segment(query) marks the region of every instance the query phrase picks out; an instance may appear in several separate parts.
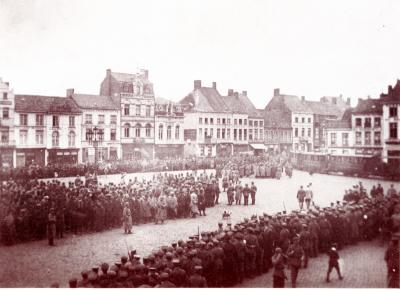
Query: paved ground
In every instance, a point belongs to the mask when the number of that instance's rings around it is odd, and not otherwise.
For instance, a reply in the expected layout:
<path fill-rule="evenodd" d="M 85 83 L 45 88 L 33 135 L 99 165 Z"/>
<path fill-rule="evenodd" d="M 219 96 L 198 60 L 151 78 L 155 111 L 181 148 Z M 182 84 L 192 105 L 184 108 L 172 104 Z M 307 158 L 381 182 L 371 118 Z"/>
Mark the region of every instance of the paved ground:
<path fill-rule="evenodd" d="M 221 219 L 223 210 L 232 211 L 232 221 L 236 222 L 253 214 L 274 213 L 283 209 L 283 202 L 288 210 L 296 209 L 297 205 L 295 197 L 298 186 L 313 182 L 316 203 L 323 206 L 328 205 L 332 201 L 340 200 L 345 190 L 360 180 L 346 177 L 321 175 L 316 174 L 311 176 L 307 173 L 296 171 L 291 179 L 285 177 L 280 180 L 264 179 L 244 179 L 244 183 L 254 181 L 258 187 L 257 202 L 256 206 L 226 206 L 226 194 L 221 195 L 221 204 L 207 211 L 208 216 L 191 219 L 168 221 L 163 225 L 156 225 L 150 224 L 134 226 L 134 234 L 128 236 L 123 234 L 121 228 L 100 233 L 78 236 L 70 236 L 65 239 L 56 241 L 56 247 L 48 247 L 45 241 L 39 241 L 0 248 L 0 287 L 47 287 L 52 283 L 57 281 L 65 287 L 69 278 L 74 277 L 79 277 L 81 270 L 88 269 L 103 262 L 114 262 L 127 253 L 127 246 L 131 249 L 137 249 L 138 253 L 143 256 L 162 245 L 170 243 L 197 233 L 197 229 L 204 230 L 214 230 Z M 354 264 L 355 279 L 346 279 L 339 284 L 333 283 L 326 285 L 322 283 L 326 264 L 324 259 L 317 259 L 312 261 L 312 266 L 307 272 L 313 273 L 312 268 L 321 271 L 310 278 L 301 276 L 299 286 L 303 287 L 384 287 L 384 275 L 383 249 L 372 245 L 361 245 L 344 251 L 346 267 Z M 270 277 L 267 275 L 245 283 L 242 287 L 271 287 Z M 373 180 L 362 180 L 365 186 L 369 188 L 378 182 Z M 381 182 L 385 189 L 389 186 L 389 182 Z"/>

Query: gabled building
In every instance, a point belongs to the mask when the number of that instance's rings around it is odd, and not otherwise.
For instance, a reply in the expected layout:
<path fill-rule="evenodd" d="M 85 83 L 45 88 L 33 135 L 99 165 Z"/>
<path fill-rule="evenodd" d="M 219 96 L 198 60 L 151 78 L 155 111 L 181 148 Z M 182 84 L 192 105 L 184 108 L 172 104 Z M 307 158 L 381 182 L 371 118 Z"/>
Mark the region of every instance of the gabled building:
<path fill-rule="evenodd" d="M 184 153 L 184 116 L 182 107 L 180 104 L 161 98 L 155 98 L 155 128 L 156 132 L 155 143 L 155 158 L 172 158 L 183 157 Z"/>
<path fill-rule="evenodd" d="M 110 96 L 114 102 L 120 106 L 121 118 L 121 135 L 122 157 L 125 160 L 140 158 L 153 158 L 155 153 L 154 150 L 154 140 L 155 136 L 154 115 L 155 100 L 153 86 L 149 79 L 147 70 L 142 70 L 135 74 L 112 72 L 109 68 L 103 81 L 100 88 L 100 95 L 105 96 Z"/>
<path fill-rule="evenodd" d="M 121 144 L 120 135 L 121 131 L 120 122 L 120 106 L 114 102 L 110 96 L 105 96 L 74 93 L 74 89 L 67 89 L 67 97 L 73 101 L 82 112 L 82 121 L 79 125 L 80 135 L 82 136 L 80 145 L 81 149 L 81 153 L 79 156 L 79 162 L 84 162 L 82 163 L 108 160 L 116 160 L 121 158 Z M 103 139 L 96 149 L 87 139 L 86 141 L 87 132 L 94 129 L 95 127 L 103 132 Z M 95 154 L 97 154 L 97 158 L 95 158 Z"/>
<path fill-rule="evenodd" d="M 81 130 L 80 132 L 81 116 L 81 111 L 71 99 L 63 97 L 59 97 L 35 95 L 17 95 L 15 97 L 15 109 L 14 118 L 16 146 L 16 166 L 23 166 L 33 164 L 37 164 L 43 166 L 48 164 L 63 163 L 77 163 L 80 150 Z"/>
<path fill-rule="evenodd" d="M 15 148 L 14 125 L 14 95 L 13 90 L 10 89 L 8 82 L 3 82 L 0 77 L 0 166 L 5 167 L 3 168 L 15 166 Z"/>
<path fill-rule="evenodd" d="M 354 139 L 355 135 L 352 127 L 352 109 L 350 108 L 344 112 L 342 119 L 338 120 L 326 120 L 325 124 L 326 146 L 326 151 L 328 154 L 339 155 L 355 155 Z"/>

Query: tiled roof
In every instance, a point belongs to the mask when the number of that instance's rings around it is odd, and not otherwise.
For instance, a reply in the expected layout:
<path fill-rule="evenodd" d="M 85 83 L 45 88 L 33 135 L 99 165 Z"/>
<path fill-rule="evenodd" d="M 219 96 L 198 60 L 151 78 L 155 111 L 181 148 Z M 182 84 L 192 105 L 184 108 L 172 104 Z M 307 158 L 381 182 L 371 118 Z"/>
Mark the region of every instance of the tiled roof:
<path fill-rule="evenodd" d="M 346 108 L 345 107 L 332 104 L 328 103 L 324 103 L 315 101 L 305 101 L 304 103 L 314 114 L 326 116 L 335 116 L 339 118 L 341 118 Z"/>
<path fill-rule="evenodd" d="M 231 111 L 225 103 L 223 99 L 217 90 L 213 88 L 202 87 L 197 89 L 188 95 L 180 101 L 180 104 L 184 105 L 185 107 L 190 105 L 191 107 L 188 111 L 205 112 L 227 112 Z"/>
<path fill-rule="evenodd" d="M 356 107 L 354 108 L 353 113 L 356 114 L 377 114 L 381 115 L 383 112 L 383 108 L 382 110 L 383 104 L 383 100 L 381 99 L 368 99 L 362 100 L 364 99 L 359 99 L 359 101 Z"/>
<path fill-rule="evenodd" d="M 71 99 L 64 97 L 45 96 L 37 95 L 15 95 L 15 112 L 38 113 L 55 113 L 78 114 L 82 112 L 75 103 Z"/>
<path fill-rule="evenodd" d="M 339 120 L 329 120 L 326 122 L 326 126 L 327 128 L 342 129 L 351 129 L 351 117 L 353 110 L 352 108 L 349 108 L 345 110 L 341 119 Z"/>
<path fill-rule="evenodd" d="M 264 110 L 264 127 L 269 128 L 291 128 L 291 115 L 289 109 L 285 112 L 281 110 L 271 109 L 273 110 Z"/>
<path fill-rule="evenodd" d="M 176 104 L 176 102 L 163 98 L 159 97 L 155 98 L 155 103 L 158 104 L 170 104 L 168 103 Z"/>
<path fill-rule="evenodd" d="M 107 96 L 96 95 L 84 94 L 73 94 L 72 97 L 73 101 L 76 103 L 79 108 L 83 109 L 104 110 L 120 110 L 120 107 L 112 101 L 111 97 Z"/>

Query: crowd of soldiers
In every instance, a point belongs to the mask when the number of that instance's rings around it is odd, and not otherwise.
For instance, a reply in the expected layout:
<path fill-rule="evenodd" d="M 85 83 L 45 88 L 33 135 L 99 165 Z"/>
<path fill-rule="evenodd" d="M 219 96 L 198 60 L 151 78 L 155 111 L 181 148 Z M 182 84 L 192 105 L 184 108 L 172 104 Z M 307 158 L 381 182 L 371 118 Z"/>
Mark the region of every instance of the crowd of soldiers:
<path fill-rule="evenodd" d="M 49 244 L 54 244 L 54 238 L 63 238 L 65 231 L 76 233 L 97 232 L 117 227 L 121 227 L 122 223 L 135 224 L 151 222 L 163 222 L 167 219 L 194 217 L 206 214 L 206 208 L 213 206 L 218 203 L 219 195 L 218 179 L 213 175 L 209 175 L 204 172 L 197 175 L 193 173 L 168 174 L 168 173 L 153 175 L 152 180 L 130 180 L 126 183 L 104 185 L 95 183 L 83 183 L 79 176 L 73 182 L 65 183 L 55 180 L 45 182 L 34 180 L 28 182 L 10 181 L 0 184 L 0 241 L 8 246 L 14 243 L 45 238 L 47 233 L 49 240 Z M 131 228 L 126 231 L 131 233 Z"/>
<path fill-rule="evenodd" d="M 252 278 L 272 270 L 273 275 L 272 287 L 284 287 L 288 275 L 290 279 L 290 287 L 296 287 L 298 278 L 303 268 L 307 268 L 310 259 L 322 254 L 328 256 L 326 282 L 330 282 L 332 269 L 336 269 L 340 280 L 345 278 L 339 267 L 339 251 L 344 248 L 356 244 L 361 241 L 369 241 L 384 232 L 388 233 L 382 237 L 392 241 L 385 255 L 388 267 L 388 279 L 394 284 L 399 269 L 398 252 L 395 233 L 400 230 L 400 196 L 392 190 L 382 199 L 372 197 L 364 198 L 352 203 L 338 201 L 329 207 L 321 208 L 316 206 L 306 211 L 293 211 L 289 214 L 285 212 L 269 215 L 255 216 L 233 225 L 229 222 L 225 225 L 219 222 L 217 231 L 204 232 L 153 251 L 150 255 L 141 258 L 135 250 L 112 264 L 103 263 L 81 273 L 80 279 L 74 278 L 69 280 L 70 287 L 111 287 L 115 288 L 130 287 L 232 287 L 245 279 Z"/>

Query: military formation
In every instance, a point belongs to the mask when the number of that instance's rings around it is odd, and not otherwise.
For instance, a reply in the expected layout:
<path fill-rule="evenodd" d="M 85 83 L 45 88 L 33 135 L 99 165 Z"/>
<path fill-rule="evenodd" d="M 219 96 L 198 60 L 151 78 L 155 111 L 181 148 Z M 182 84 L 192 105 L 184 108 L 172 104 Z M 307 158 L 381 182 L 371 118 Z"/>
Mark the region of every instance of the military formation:
<path fill-rule="evenodd" d="M 302 269 L 307 268 L 312 259 L 322 254 L 327 256 L 326 283 L 330 283 L 334 269 L 339 280 L 346 279 L 340 268 L 340 250 L 363 241 L 369 241 L 377 237 L 387 241 L 392 241 L 386 253 L 386 258 L 388 265 L 388 276 L 391 283 L 396 283 L 394 274 L 399 267 L 395 260 L 398 255 L 394 246 L 396 239 L 394 234 L 400 230 L 400 196 L 392 189 L 382 198 L 366 197 L 356 202 L 348 203 L 347 201 L 332 203 L 330 207 L 321 208 L 317 206 L 302 211 L 282 212 L 272 215 L 253 216 L 234 225 L 229 222 L 225 225 L 220 222 L 216 231 L 204 232 L 156 249 L 149 255 L 142 257 L 135 251 L 111 264 L 104 263 L 82 272 L 80 278 L 72 278 L 69 282 L 70 287 L 195 287 L 229 287 L 273 270 L 273 279 L 270 286 L 284 287 L 288 279 L 290 287 L 298 287 L 298 277 L 302 275 Z M 388 235 L 382 235 L 386 230 Z"/>

